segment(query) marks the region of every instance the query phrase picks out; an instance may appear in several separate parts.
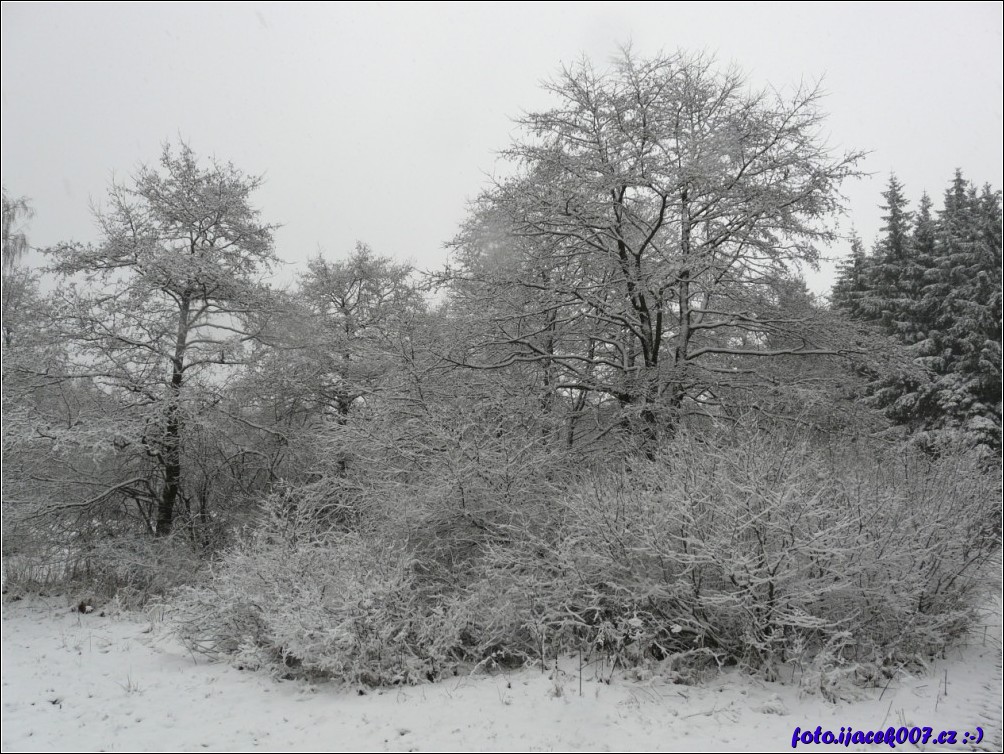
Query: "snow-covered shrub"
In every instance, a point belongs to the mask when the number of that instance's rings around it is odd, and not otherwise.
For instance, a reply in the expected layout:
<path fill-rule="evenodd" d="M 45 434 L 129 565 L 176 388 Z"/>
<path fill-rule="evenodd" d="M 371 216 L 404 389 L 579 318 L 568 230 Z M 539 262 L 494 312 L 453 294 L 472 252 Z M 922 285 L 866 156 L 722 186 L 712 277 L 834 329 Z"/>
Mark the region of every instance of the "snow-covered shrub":
<path fill-rule="evenodd" d="M 484 562 L 484 583 L 468 588 L 468 598 L 481 607 L 483 635 L 501 634 L 501 626 L 511 626 L 503 642 L 513 654 L 538 652 L 574 648 L 606 652 L 626 663 L 683 656 L 739 663 L 773 678 L 786 661 L 807 662 L 828 651 L 828 674 L 841 665 L 887 667 L 937 653 L 967 630 L 976 593 L 983 585 L 981 567 L 998 545 L 1000 478 L 982 473 L 980 457 L 955 450 L 936 457 L 893 447 L 832 443 L 755 427 L 726 434 L 681 434 L 653 461 L 638 459 L 616 472 L 599 472 L 574 485 L 561 500 L 561 523 L 556 531 L 528 530 L 520 542 L 494 548 Z"/>
<path fill-rule="evenodd" d="M 44 515 L 33 512 L 10 511 L 4 516 L 3 557 L 5 588 L 22 592 L 56 588 L 74 592 L 82 590 L 99 598 L 117 597 L 125 605 L 139 605 L 178 586 L 195 580 L 202 565 L 201 551 L 182 535 L 156 539 L 129 521 L 115 521 L 112 515 L 65 515 L 58 511 Z"/>
<path fill-rule="evenodd" d="M 187 538 L 179 534 L 166 538 L 154 539 L 142 533 L 96 539 L 88 550 L 88 582 L 102 593 L 116 597 L 122 605 L 140 607 L 155 598 L 159 598 L 179 586 L 196 582 L 201 576 L 205 563 L 201 556 L 202 552 Z"/>
<path fill-rule="evenodd" d="M 985 458 L 945 447 L 938 455 L 862 441 L 829 442 L 819 437 L 755 425 L 700 433 L 681 429 L 654 460 L 635 458 L 615 469 L 582 470 L 561 488 L 553 475 L 536 472 L 528 455 L 514 484 L 493 493 L 499 470 L 423 488 L 421 474 L 394 486 L 374 482 L 384 496 L 378 503 L 362 477 L 346 477 L 366 503 L 350 528 L 340 510 L 326 513 L 322 495 L 275 494 L 266 502 L 261 523 L 221 557 L 205 584 L 181 590 L 177 604 L 179 633 L 191 649 L 228 657 L 237 664 L 370 683 L 418 682 L 462 664 L 472 667 L 547 661 L 567 651 L 625 666 L 654 663 L 673 678 L 692 678 L 702 667 L 734 663 L 775 678 L 787 662 L 802 669 L 805 681 L 831 696 L 842 683 L 883 683 L 886 670 L 938 653 L 966 632 L 989 555 L 999 548 L 1000 478 L 985 471 Z"/>
<path fill-rule="evenodd" d="M 180 637 L 191 650 L 226 659 L 241 667 L 264 668 L 280 674 L 326 677 L 369 684 L 411 683 L 436 677 L 449 662 L 450 631 L 444 631 L 434 611 L 427 611 L 412 581 L 411 561 L 405 549 L 390 538 L 325 527 L 323 511 L 303 509 L 289 492 L 272 495 L 264 506 L 262 523 L 222 556 L 203 585 L 180 588 L 173 603 L 175 626 Z"/>

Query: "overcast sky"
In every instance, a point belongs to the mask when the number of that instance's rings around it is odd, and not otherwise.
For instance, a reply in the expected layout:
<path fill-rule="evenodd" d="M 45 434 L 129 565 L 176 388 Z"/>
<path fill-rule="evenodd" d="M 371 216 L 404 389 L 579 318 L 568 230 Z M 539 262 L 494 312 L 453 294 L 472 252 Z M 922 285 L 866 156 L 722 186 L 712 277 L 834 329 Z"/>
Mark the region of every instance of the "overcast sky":
<path fill-rule="evenodd" d="M 377 251 L 427 268 L 441 265 L 469 200 L 477 194 L 513 133 L 512 116 L 548 104 L 538 83 L 583 53 L 602 65 L 629 39 L 640 56 L 679 49 L 709 51 L 744 68 L 753 83 L 780 86 L 823 77 L 831 145 L 871 151 L 863 168 L 877 175 L 845 186 L 852 221 L 869 246 L 880 225 L 879 195 L 891 169 L 897 172 L 914 203 L 925 187 L 938 203 L 957 166 L 976 182 L 1002 187 L 1002 3 L 840 4 L 705 3 L 423 4 L 75 4 L 2 3 L 2 181 L 11 194 L 29 196 L 37 212 L 28 240 L 38 247 L 64 240 L 98 240 L 89 204 L 101 200 L 113 175 L 126 179 L 140 162 L 155 163 L 164 140 L 186 139 L 199 155 L 213 154 L 267 180 L 256 199 L 267 221 L 284 224 L 277 236 L 278 254 L 291 264 L 285 278 L 318 250 L 342 258 L 362 239 Z M 815 290 L 828 290 L 831 268 L 809 279 Z"/>

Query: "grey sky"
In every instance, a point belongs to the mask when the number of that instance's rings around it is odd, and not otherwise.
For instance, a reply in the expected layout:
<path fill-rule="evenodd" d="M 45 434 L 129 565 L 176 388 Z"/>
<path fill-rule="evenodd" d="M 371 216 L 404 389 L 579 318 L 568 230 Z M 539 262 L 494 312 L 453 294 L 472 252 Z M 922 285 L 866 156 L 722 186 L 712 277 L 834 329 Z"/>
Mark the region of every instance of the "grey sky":
<path fill-rule="evenodd" d="M 345 256 L 362 239 L 379 252 L 431 268 L 445 261 L 444 241 L 452 237 L 465 213 L 465 201 L 477 194 L 514 129 L 510 117 L 548 103 L 537 83 L 583 53 L 602 64 L 628 39 L 640 55 L 683 49 L 705 49 L 744 68 L 753 84 L 783 86 L 823 76 L 831 144 L 842 148 L 872 150 L 864 166 L 878 175 L 846 186 L 853 222 L 869 246 L 880 225 L 879 196 L 890 170 L 896 170 L 914 203 L 925 187 L 937 203 L 957 166 L 972 180 L 1002 186 L 1002 4 L 699 4 L 680 3 L 470 4 L 269 4 L 183 5 L 28 4 L 4 2 L 2 14 L 2 180 L 12 194 L 29 196 L 37 212 L 28 239 L 38 247 L 64 240 L 97 240 L 88 201 L 102 199 L 112 174 L 126 178 L 139 162 L 156 162 L 162 141 L 183 137 L 201 155 L 211 154 L 268 179 L 256 198 L 266 220 L 284 224 L 277 236 L 279 255 L 297 266 L 321 247 L 329 257 Z M 816 290 L 828 290 L 830 269 L 809 279 Z"/>

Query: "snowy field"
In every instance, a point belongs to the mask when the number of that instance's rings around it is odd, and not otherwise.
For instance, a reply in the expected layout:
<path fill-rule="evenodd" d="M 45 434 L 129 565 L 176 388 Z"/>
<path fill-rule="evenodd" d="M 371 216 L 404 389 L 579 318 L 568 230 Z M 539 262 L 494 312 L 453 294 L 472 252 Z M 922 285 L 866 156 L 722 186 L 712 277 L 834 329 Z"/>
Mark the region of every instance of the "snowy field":
<path fill-rule="evenodd" d="M 769 683 L 725 672 L 697 687 L 616 675 L 608 685 L 598 667 L 584 670 L 580 686 L 577 662 L 572 658 L 556 681 L 538 669 L 456 678 L 426 686 L 366 692 L 271 678 L 194 658 L 159 627 L 140 616 L 112 617 L 74 612 L 64 599 L 48 597 L 5 603 L 3 612 L 2 745 L 4 751 L 69 750 L 95 751 L 312 750 L 422 751 L 443 750 L 788 750 L 796 727 L 839 731 L 843 725 L 862 730 L 917 726 L 958 731 L 958 745 L 896 745 L 899 750 L 1001 750 L 1001 640 L 999 600 L 967 646 L 955 650 L 920 677 L 899 677 L 884 689 L 861 689 L 859 700 L 835 705 L 815 696 L 801 695 L 795 686 Z M 979 746 L 961 743 L 965 731 L 973 732 L 978 725 L 986 732 Z M 848 750 L 889 750 L 889 746 L 851 746 Z M 798 749 L 833 747 L 799 744 Z"/>

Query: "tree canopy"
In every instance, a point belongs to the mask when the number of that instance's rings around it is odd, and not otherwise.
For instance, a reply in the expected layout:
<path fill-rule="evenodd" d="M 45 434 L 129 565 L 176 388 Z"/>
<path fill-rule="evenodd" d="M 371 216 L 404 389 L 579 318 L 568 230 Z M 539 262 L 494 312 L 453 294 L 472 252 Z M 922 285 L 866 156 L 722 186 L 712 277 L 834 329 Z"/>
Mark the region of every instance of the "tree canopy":
<path fill-rule="evenodd" d="M 587 60 L 567 68 L 546 86 L 556 99 L 555 107 L 520 118 L 521 135 L 504 153 L 520 170 L 483 194 L 454 246 L 458 296 L 499 303 L 481 345 L 491 349 L 467 356 L 466 363 L 535 363 L 554 391 L 591 393 L 594 401 L 611 399 L 640 418 L 646 432 L 654 432 L 658 413 L 683 407 L 721 407 L 731 402 L 726 393 L 757 372 L 750 359 L 786 355 L 836 355 L 850 347 L 819 312 L 785 312 L 779 305 L 782 290 L 801 266 L 816 264 L 819 243 L 835 239 L 831 220 L 841 209 L 840 182 L 856 173 L 857 153 L 837 154 L 823 142 L 819 89 L 802 87 L 789 94 L 751 89 L 737 70 L 721 70 L 711 57 L 679 53 L 641 60 L 626 50 L 608 70 L 598 71 Z"/>
<path fill-rule="evenodd" d="M 64 379 L 85 379 L 121 403 L 119 423 L 131 423 L 119 436 L 118 447 L 138 453 L 128 480 L 114 480 L 115 488 L 156 504 L 154 528 L 161 536 L 171 531 L 177 500 L 189 503 L 183 477 L 182 451 L 186 425 L 219 401 L 219 388 L 228 377 L 227 367 L 244 362 L 247 343 L 259 335 L 269 294 L 262 281 L 276 259 L 273 247 L 273 226 L 263 222 L 250 200 L 261 179 L 247 176 L 233 166 L 213 161 L 204 167 L 186 144 L 176 151 L 165 144 L 158 168 L 141 167 L 130 185 L 114 183 L 108 193 L 109 207 L 96 215 L 104 239 L 96 245 L 65 244 L 48 250 L 52 270 L 66 281 L 56 294 L 58 326 L 68 343 L 71 362 Z"/>

